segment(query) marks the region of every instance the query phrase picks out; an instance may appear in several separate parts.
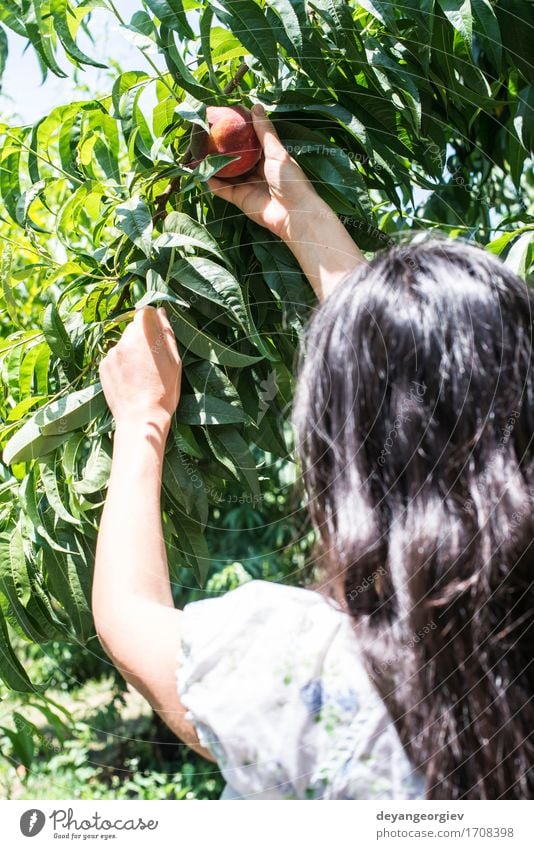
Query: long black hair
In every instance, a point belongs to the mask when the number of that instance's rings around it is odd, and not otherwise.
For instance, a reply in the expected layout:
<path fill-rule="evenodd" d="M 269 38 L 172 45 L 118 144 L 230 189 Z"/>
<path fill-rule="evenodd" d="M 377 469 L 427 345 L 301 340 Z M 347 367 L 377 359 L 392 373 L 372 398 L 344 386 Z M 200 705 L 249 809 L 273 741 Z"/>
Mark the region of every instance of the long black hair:
<path fill-rule="evenodd" d="M 293 415 L 308 503 L 317 538 L 316 552 L 323 583 L 352 616 L 369 672 L 390 711 L 413 764 L 425 773 L 428 799 L 534 798 L 534 450 L 533 293 L 523 281 L 483 248 L 443 239 L 426 239 L 384 250 L 349 275 L 314 313 L 305 334 Z"/>

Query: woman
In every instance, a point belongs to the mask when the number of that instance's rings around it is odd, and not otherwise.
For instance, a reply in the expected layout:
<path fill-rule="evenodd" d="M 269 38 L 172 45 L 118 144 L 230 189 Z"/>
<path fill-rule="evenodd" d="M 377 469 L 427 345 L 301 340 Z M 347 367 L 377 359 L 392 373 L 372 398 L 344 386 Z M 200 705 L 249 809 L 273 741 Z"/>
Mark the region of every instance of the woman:
<path fill-rule="evenodd" d="M 480 248 L 440 240 L 395 247 L 366 263 L 353 241 L 282 146 L 261 107 L 253 118 L 265 157 L 258 173 L 234 186 L 213 178 L 210 188 L 284 240 L 293 251 L 321 302 L 307 329 L 294 409 L 299 450 L 324 579 L 322 593 L 255 580 L 221 597 L 174 609 L 161 527 L 160 488 L 164 446 L 179 397 L 181 365 L 172 329 L 164 310 L 142 309 L 101 365 L 101 378 L 116 424 L 111 478 L 98 540 L 93 596 L 96 627 L 104 648 L 127 680 L 140 690 L 178 736 L 204 756 L 219 763 L 233 795 L 252 798 L 533 798 L 534 743 L 533 455 L 532 295 L 521 280 Z"/>

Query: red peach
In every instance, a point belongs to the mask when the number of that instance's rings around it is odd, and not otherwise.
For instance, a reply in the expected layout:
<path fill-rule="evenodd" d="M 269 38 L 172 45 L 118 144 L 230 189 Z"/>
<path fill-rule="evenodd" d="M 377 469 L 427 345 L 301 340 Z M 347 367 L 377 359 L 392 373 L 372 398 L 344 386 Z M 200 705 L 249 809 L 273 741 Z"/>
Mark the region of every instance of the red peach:
<path fill-rule="evenodd" d="M 261 147 L 253 126 L 252 116 L 249 110 L 241 106 L 220 107 L 216 106 L 208 106 L 206 110 L 206 117 L 210 129 L 209 134 L 198 125 L 194 125 L 191 135 L 191 152 L 197 166 L 208 154 L 222 154 L 235 156 L 239 158 L 225 166 L 215 176 L 225 179 L 245 175 L 256 165 L 261 155 Z"/>

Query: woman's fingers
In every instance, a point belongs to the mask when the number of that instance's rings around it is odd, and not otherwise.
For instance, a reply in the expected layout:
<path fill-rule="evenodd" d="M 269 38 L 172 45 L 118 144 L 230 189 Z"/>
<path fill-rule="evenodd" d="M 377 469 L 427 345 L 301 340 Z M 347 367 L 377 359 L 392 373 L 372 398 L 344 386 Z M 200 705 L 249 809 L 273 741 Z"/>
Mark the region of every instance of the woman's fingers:
<path fill-rule="evenodd" d="M 138 326 L 144 333 L 149 342 L 152 343 L 160 331 L 160 324 L 157 311 L 154 307 L 146 306 L 135 310 L 133 322 L 134 327 Z"/>
<path fill-rule="evenodd" d="M 233 184 L 213 176 L 207 182 L 209 189 L 216 195 L 230 202 L 233 202 L 234 185 Z"/>
<path fill-rule="evenodd" d="M 264 108 L 261 104 L 257 103 L 252 109 L 252 113 L 254 128 L 264 152 L 266 158 L 280 161 L 288 157 L 288 153 L 282 144 L 272 123 L 266 115 Z"/>
<path fill-rule="evenodd" d="M 170 322 L 168 318 L 167 313 L 164 307 L 160 307 L 157 311 L 159 318 L 161 327 L 167 339 L 169 350 L 171 354 L 178 364 L 181 362 L 176 341 L 176 338 Z"/>
<path fill-rule="evenodd" d="M 157 309 L 151 306 L 146 306 L 135 310 L 133 321 L 127 327 L 124 332 L 122 337 L 125 341 L 134 337 L 138 334 L 141 334 L 152 351 L 157 353 L 160 349 L 163 342 L 172 352 L 177 358 L 177 353 L 174 333 L 166 315 L 164 320 L 161 311 L 161 307 Z M 176 351 L 172 350 L 173 343 Z"/>
<path fill-rule="evenodd" d="M 164 307 L 155 308 L 151 306 L 145 306 L 135 310 L 133 321 L 126 329 L 125 333 L 134 331 L 137 327 L 143 327 L 147 332 L 148 337 L 159 336 L 162 331 L 169 334 L 174 341 L 175 337 L 174 332 Z"/>
<path fill-rule="evenodd" d="M 159 307 L 157 311 L 159 316 L 160 322 L 163 328 L 173 333 L 171 325 L 164 307 Z"/>
<path fill-rule="evenodd" d="M 263 177 L 260 168 L 261 163 L 255 166 L 253 171 L 245 175 L 236 177 L 231 180 L 224 180 L 214 176 L 207 181 L 208 186 L 213 193 L 231 202 L 236 203 L 238 198 L 240 189 L 254 185 L 263 182 Z"/>
<path fill-rule="evenodd" d="M 218 196 L 231 203 L 243 212 L 250 215 L 251 198 L 255 198 L 255 205 L 261 205 L 258 192 L 264 193 L 264 203 L 269 197 L 269 191 L 266 182 L 260 173 L 255 172 L 248 177 L 242 178 L 242 181 L 229 184 L 227 182 L 214 177 L 208 181 L 209 188 Z"/>
<path fill-rule="evenodd" d="M 256 166 L 255 171 L 258 177 L 261 182 L 268 183 L 265 174 L 265 159 L 263 156 Z"/>

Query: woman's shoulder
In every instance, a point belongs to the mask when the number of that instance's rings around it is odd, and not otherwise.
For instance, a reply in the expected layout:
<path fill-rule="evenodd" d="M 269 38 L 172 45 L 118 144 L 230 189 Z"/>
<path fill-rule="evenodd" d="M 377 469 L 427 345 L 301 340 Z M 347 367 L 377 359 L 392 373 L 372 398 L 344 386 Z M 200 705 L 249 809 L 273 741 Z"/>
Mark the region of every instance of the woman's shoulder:
<path fill-rule="evenodd" d="M 348 618 L 337 603 L 317 590 L 255 579 L 251 580 L 220 596 L 190 603 L 183 609 L 187 617 L 210 616 L 216 612 L 228 625 L 236 615 L 239 622 L 257 617 L 265 611 L 277 616 L 285 616 L 288 609 L 305 618 L 309 613 L 319 617 L 319 623 L 338 624 Z"/>
<path fill-rule="evenodd" d="M 248 602 L 252 599 L 261 604 L 276 603 L 293 604 L 305 606 L 310 605 L 325 605 L 331 610 L 341 613 L 340 607 L 316 589 L 279 583 L 273 581 L 257 579 L 252 579 L 245 582 L 236 588 L 226 592 L 217 597 L 217 601 L 230 605 L 239 603 L 246 598 Z M 196 606 L 215 599 L 212 598 L 190 603 Z"/>
<path fill-rule="evenodd" d="M 206 599 L 186 605 L 183 612 L 183 630 L 182 647 L 186 655 L 191 651 L 190 641 L 194 640 L 197 653 L 205 647 L 210 653 L 215 645 L 224 646 L 226 653 L 235 649 L 243 656 L 255 653 L 262 655 L 264 661 L 272 665 L 280 655 L 286 659 L 291 656 L 302 663 L 307 658 L 313 658 L 317 663 L 336 637 L 337 648 L 353 654 L 357 647 L 348 615 L 334 602 L 315 590 L 260 580 L 251 580 L 217 598 Z"/>

